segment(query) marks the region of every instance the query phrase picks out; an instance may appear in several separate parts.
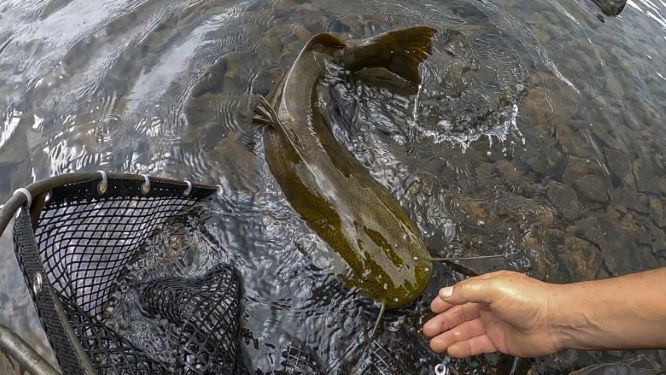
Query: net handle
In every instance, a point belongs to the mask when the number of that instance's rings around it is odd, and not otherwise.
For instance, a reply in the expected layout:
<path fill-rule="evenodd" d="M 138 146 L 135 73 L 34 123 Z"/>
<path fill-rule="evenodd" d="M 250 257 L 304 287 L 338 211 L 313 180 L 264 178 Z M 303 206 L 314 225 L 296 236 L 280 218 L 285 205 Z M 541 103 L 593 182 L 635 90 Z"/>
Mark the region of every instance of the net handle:
<path fill-rule="evenodd" d="M 19 336 L 4 325 L 0 323 L 0 348 L 12 358 L 14 359 L 30 373 L 37 375 L 61 375 L 61 373 L 57 370 L 45 359 L 41 356 Z"/>
<path fill-rule="evenodd" d="M 25 187 L 22 194 L 15 194 L 7 200 L 5 204 L 0 207 L 0 236 L 4 232 L 12 217 L 23 204 L 27 203 L 27 199 L 28 195 L 32 197 L 31 214 L 34 226 L 43 206 L 46 195 L 55 188 L 65 185 L 86 182 L 93 180 L 100 179 L 103 181 L 112 180 L 126 180 L 145 181 L 144 175 L 125 173 L 105 172 L 99 171 L 97 172 L 87 172 L 69 173 L 51 177 L 31 184 Z M 189 191 L 193 188 L 207 190 L 212 193 L 218 190 L 216 187 L 200 184 L 194 184 L 184 181 L 155 177 L 151 177 L 151 181 L 162 182 L 182 186 L 184 192 Z"/>

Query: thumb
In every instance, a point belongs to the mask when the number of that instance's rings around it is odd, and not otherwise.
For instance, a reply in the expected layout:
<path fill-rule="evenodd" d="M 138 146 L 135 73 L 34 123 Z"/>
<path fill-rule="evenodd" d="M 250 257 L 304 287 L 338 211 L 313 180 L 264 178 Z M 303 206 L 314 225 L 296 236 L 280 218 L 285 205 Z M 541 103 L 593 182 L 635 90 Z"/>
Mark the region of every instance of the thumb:
<path fill-rule="evenodd" d="M 443 288 L 439 291 L 439 298 L 446 302 L 455 305 L 461 305 L 469 302 L 476 303 L 482 303 L 491 304 L 497 297 L 499 291 L 495 284 L 490 279 L 469 279 L 459 283 L 454 286 Z"/>

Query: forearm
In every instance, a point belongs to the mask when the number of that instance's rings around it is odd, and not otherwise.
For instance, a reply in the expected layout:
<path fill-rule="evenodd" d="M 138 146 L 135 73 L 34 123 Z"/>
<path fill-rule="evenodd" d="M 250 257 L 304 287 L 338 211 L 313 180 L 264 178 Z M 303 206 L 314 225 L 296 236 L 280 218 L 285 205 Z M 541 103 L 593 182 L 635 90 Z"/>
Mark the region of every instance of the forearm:
<path fill-rule="evenodd" d="M 551 324 L 555 327 L 555 334 L 560 337 L 562 348 L 595 350 L 596 349 L 635 349 L 666 348 L 666 268 L 634 274 L 616 278 L 558 286 L 553 289 L 549 304 Z"/>

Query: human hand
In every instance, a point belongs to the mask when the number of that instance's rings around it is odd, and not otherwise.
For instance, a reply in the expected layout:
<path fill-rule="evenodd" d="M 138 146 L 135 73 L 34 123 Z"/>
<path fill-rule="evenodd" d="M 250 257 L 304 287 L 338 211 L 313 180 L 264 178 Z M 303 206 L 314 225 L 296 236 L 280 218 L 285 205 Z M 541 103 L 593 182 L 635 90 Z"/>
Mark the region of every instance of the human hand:
<path fill-rule="evenodd" d="M 552 297 L 557 293 L 558 285 L 545 283 L 516 272 L 500 271 L 468 279 L 450 287 L 441 289 L 438 297 L 431 302 L 431 310 L 438 315 L 426 322 L 423 328 L 424 334 L 432 339 L 430 345 L 433 351 L 440 352 L 447 351 L 450 356 L 460 358 L 499 351 L 506 354 L 524 357 L 535 357 L 554 353 L 562 348 L 560 333 L 551 320 L 551 309 L 561 309 L 567 306 L 551 306 Z"/>

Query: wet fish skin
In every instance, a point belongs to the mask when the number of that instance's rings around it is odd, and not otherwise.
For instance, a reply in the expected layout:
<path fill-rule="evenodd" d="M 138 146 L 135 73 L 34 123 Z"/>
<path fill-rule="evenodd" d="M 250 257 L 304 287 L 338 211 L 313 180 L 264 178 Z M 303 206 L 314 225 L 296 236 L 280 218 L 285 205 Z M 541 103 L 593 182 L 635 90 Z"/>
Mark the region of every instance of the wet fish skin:
<path fill-rule="evenodd" d="M 429 55 L 431 39 L 436 31 L 428 27 L 414 27 L 385 33 L 365 40 L 343 41 L 330 34 L 320 34 L 313 37 L 302 50 L 286 77 L 271 105 L 264 101 L 256 108 L 254 122 L 265 127 L 264 138 L 265 155 L 270 169 L 291 205 L 312 230 L 320 236 L 342 259 L 349 269 L 342 277 L 348 287 L 354 287 L 389 308 L 395 308 L 407 305 L 423 292 L 431 277 L 432 263 L 416 226 L 392 195 L 375 180 L 354 156 L 335 140 L 325 114 L 320 109 L 318 96 L 328 63 L 336 63 L 353 72 L 358 72 L 369 68 L 389 71 L 404 89 L 406 81 L 415 88 L 422 82 L 417 67 Z M 382 73 L 382 80 L 386 81 L 387 74 Z"/>

